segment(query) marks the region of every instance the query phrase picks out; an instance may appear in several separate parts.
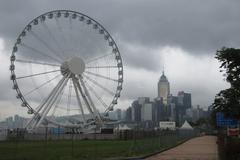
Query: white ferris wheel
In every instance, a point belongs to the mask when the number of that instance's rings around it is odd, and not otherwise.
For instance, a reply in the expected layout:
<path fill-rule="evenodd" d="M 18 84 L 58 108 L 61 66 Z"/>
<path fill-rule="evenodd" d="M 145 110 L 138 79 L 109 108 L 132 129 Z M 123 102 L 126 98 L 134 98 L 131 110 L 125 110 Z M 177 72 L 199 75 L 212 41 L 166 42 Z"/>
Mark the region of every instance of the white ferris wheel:
<path fill-rule="evenodd" d="M 22 101 L 21 106 L 27 109 L 27 114 L 32 114 L 32 118 L 28 123 L 27 128 L 31 129 L 35 128 L 44 123 L 51 123 L 58 126 L 69 127 L 86 128 L 91 125 L 102 126 L 105 121 L 105 116 L 108 112 L 113 110 L 114 105 L 116 105 L 122 89 L 123 79 L 123 67 L 121 55 L 115 42 L 109 33 L 100 23 L 86 15 L 78 12 L 67 10 L 55 10 L 41 15 L 31 21 L 23 30 L 18 37 L 14 45 L 10 59 L 11 61 L 10 69 L 11 73 L 11 79 L 13 83 L 13 88 L 17 93 L 16 97 Z"/>

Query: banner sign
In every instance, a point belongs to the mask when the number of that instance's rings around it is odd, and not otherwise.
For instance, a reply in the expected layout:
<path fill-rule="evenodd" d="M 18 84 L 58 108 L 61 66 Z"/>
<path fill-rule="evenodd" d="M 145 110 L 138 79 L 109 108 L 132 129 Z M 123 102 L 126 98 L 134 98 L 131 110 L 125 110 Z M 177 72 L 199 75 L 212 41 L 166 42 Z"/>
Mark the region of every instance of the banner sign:
<path fill-rule="evenodd" d="M 238 136 L 239 134 L 239 128 L 228 128 L 227 131 L 227 135 L 230 136 Z"/>
<path fill-rule="evenodd" d="M 217 114 L 216 112 L 216 123 L 218 127 L 224 127 L 233 126 L 237 126 L 238 124 L 238 120 L 229 118 L 226 118 L 222 112 L 218 112 Z"/>

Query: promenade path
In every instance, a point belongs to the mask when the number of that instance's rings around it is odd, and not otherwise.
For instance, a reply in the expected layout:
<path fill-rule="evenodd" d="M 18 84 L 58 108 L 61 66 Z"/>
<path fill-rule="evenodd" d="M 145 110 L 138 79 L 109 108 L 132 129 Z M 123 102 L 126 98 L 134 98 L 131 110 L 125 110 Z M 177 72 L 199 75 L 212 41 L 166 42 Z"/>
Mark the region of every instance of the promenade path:
<path fill-rule="evenodd" d="M 194 138 L 176 147 L 158 154 L 151 157 L 147 158 L 147 160 L 218 160 L 217 144 L 216 143 L 217 137 L 215 136 L 204 136 L 200 137 Z"/>

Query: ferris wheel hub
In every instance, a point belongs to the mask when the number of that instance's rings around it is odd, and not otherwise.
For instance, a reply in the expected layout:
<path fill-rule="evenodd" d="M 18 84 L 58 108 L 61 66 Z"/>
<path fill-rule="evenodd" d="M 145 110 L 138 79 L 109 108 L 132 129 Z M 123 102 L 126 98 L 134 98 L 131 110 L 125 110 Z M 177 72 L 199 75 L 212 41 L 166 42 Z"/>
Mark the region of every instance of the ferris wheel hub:
<path fill-rule="evenodd" d="M 74 57 L 64 62 L 61 66 L 61 71 L 64 76 L 67 72 L 68 75 L 70 73 L 74 75 L 81 75 L 85 70 L 85 64 L 83 60 L 84 59 L 82 59 L 79 57 Z"/>
<path fill-rule="evenodd" d="M 79 57 L 75 57 L 71 58 L 68 62 L 68 65 L 69 69 L 71 72 L 71 73 L 79 75 L 83 73 L 85 69 L 85 64 L 83 60 Z"/>

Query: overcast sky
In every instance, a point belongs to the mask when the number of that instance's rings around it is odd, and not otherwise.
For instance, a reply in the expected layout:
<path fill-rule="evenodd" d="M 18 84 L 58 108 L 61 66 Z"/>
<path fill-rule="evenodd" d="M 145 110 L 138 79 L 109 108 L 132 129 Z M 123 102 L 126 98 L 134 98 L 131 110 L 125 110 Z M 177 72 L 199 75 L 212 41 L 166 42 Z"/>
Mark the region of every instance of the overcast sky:
<path fill-rule="evenodd" d="M 199 105 L 203 107 L 209 106 L 213 101 L 215 94 L 228 86 L 219 72 L 219 64 L 214 58 L 216 50 L 224 46 L 229 47 L 239 47 L 240 41 L 240 22 L 239 18 L 240 12 L 240 1 L 236 0 L 139 0 L 89 0 L 85 1 L 79 0 L 53 0 L 49 1 L 45 0 L 0 0 L 0 62 L 1 66 L 0 71 L 0 86 L 1 90 L 0 99 L 0 119 L 10 115 L 19 114 L 23 115 L 27 111 L 20 107 L 20 103 L 15 99 L 15 91 L 11 90 L 12 83 L 9 79 L 9 58 L 11 50 L 16 38 L 28 22 L 39 15 L 48 11 L 59 9 L 65 9 L 74 10 L 86 14 L 100 22 L 109 32 L 115 40 L 122 55 L 124 66 L 124 86 L 120 100 L 117 106 L 119 108 L 126 108 L 131 105 L 131 102 L 138 97 L 145 96 L 153 98 L 157 96 L 157 83 L 164 66 L 166 75 L 170 83 L 170 90 L 173 95 L 182 90 L 186 92 L 192 93 L 192 101 L 193 105 Z"/>

